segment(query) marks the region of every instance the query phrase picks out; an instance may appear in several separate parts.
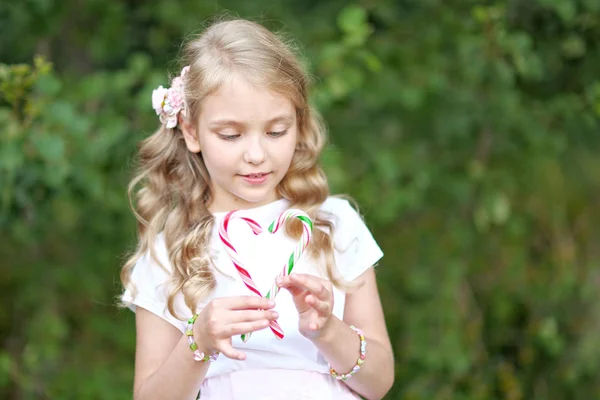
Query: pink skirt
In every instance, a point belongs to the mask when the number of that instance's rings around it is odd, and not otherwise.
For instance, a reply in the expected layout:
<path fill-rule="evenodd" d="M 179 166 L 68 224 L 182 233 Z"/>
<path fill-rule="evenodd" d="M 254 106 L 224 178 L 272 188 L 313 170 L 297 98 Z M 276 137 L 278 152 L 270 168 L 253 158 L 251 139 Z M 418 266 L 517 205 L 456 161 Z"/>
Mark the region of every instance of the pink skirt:
<path fill-rule="evenodd" d="M 276 400 L 360 400 L 359 396 L 353 392 L 343 383 L 328 375 L 312 371 L 275 369 L 267 369 L 263 370 L 244 370 L 205 379 L 201 387 L 200 400 Z"/>

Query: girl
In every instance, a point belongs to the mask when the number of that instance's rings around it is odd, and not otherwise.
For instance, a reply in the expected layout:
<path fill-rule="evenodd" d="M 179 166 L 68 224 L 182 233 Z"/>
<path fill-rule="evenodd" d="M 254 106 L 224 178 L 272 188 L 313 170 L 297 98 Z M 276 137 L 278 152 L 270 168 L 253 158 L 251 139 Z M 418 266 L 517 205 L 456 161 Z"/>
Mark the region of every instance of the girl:
<path fill-rule="evenodd" d="M 318 161 L 326 134 L 316 111 L 308 105 L 308 77 L 292 51 L 266 28 L 243 19 L 216 23 L 185 45 L 185 67 L 168 88 L 158 87 L 151 99 L 162 124 L 159 130 L 140 144 L 140 172 L 130 185 L 130 193 L 141 184 L 136 193 L 135 214 L 139 221 L 139 247 L 122 269 L 123 302 L 135 312 L 137 334 L 134 391 L 134 399 L 194 399 L 199 392 L 202 399 L 332 399 L 383 398 L 393 383 L 393 356 L 372 267 L 383 255 L 364 223 L 347 201 L 328 196 L 328 185 Z M 253 235 L 245 223 L 231 222 L 228 236 L 263 296 L 255 295 L 245 286 L 218 236 L 219 224 L 232 209 L 265 227 L 289 208 L 304 210 L 315 223 L 310 244 L 291 274 L 275 282 L 281 289 L 275 299 L 264 298 L 303 230 L 300 221 L 289 222 L 284 233 Z M 276 321 L 285 335 L 281 340 L 268 327 Z M 239 335 L 251 332 L 250 340 L 243 342 Z"/>

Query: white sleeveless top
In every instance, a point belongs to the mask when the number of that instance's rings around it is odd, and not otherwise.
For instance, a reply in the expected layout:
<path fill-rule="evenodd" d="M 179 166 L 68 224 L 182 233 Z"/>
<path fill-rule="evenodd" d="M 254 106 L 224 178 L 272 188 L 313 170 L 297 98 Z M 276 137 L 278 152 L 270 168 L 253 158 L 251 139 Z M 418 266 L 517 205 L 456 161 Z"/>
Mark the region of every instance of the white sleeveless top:
<path fill-rule="evenodd" d="M 269 328 L 254 332 L 246 344 L 237 336 L 232 339 L 233 346 L 245 352 L 247 357 L 245 361 L 233 360 L 221 355 L 216 362 L 211 364 L 206 376 L 208 378 L 243 370 L 280 369 L 311 371 L 328 374 L 327 362 L 310 340 L 301 335 L 298 329 L 298 314 L 288 290 L 281 289 L 275 299 L 276 305 L 275 309 L 280 315 L 278 321 L 286 337 L 279 341 Z M 239 213 L 258 222 L 266 233 L 255 236 L 244 222 L 238 219 L 232 220 L 229 227 L 229 237 L 261 293 L 265 295 L 296 245 L 296 241 L 286 236 L 283 229 L 273 235 L 267 232 L 268 225 L 290 206 L 287 200 L 282 199 L 266 205 Z M 384 255 L 358 214 L 345 199 L 329 197 L 320 209 L 331 214 L 335 228 L 334 235 L 336 267 L 343 280 L 352 281 L 376 263 Z M 162 318 L 184 333 L 191 312 L 185 304 L 181 293 L 175 298 L 175 310 L 184 320 L 179 320 L 169 313 L 166 306 L 169 290 L 164 283 L 168 281 L 168 274 L 147 254 L 136 263 L 130 280 L 138 290 L 134 299 L 131 286 L 126 289 L 121 299 L 135 312 L 136 306 L 142 307 Z M 218 227 L 226 213 L 216 213 L 214 230 L 211 244 L 214 255 L 216 288 L 198 307 L 198 312 L 213 299 L 222 297 L 252 294 L 244 284 L 226 252 L 218 236 Z M 305 273 L 324 277 L 324 272 L 306 252 L 294 267 L 292 273 Z M 334 287 L 334 315 L 343 320 L 345 294 Z M 158 258 L 166 268 L 171 268 L 162 234 L 157 239 L 155 247 Z"/>

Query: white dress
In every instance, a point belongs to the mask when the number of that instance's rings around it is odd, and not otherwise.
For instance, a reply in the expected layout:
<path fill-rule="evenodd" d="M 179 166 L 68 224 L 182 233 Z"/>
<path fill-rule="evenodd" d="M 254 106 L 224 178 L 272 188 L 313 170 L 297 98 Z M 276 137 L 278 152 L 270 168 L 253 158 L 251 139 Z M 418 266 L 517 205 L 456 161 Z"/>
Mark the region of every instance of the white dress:
<path fill-rule="evenodd" d="M 232 339 L 233 345 L 246 353 L 246 361 L 233 360 L 221 355 L 216 362 L 212 363 L 202 384 L 200 399 L 359 399 L 345 384 L 330 377 L 327 363 L 313 343 L 298 332 L 298 315 L 289 292 L 281 290 L 275 299 L 276 309 L 280 316 L 278 321 L 285 334 L 281 341 L 268 328 L 254 333 L 246 344 L 238 336 Z M 352 281 L 378 262 L 383 253 L 360 217 L 346 200 L 329 197 L 320 209 L 330 214 L 335 227 L 334 235 L 336 267 L 343 280 Z M 254 235 L 244 221 L 234 220 L 229 225 L 229 237 L 245 267 L 249 272 L 261 293 L 265 295 L 297 244 L 283 233 Z M 166 297 L 169 291 L 166 285 L 170 269 L 164 237 L 159 235 L 155 247 L 158 258 L 166 271 L 147 255 L 140 259 L 132 271 L 131 282 L 137 287 L 137 294 L 133 298 L 132 286 L 127 287 L 122 298 L 134 312 L 136 306 L 142 307 L 166 320 L 184 333 L 187 320 L 191 314 L 180 293 L 175 300 L 175 311 L 180 314 L 181 320 L 170 314 L 166 307 Z M 210 296 L 198 304 L 198 312 L 214 298 L 252 294 L 241 279 L 218 237 L 218 226 L 226 213 L 216 213 L 214 230 L 211 244 L 217 284 Z M 243 211 L 243 215 L 257 221 L 265 230 L 289 205 L 288 200 L 281 199 L 267 205 Z M 312 257 L 304 256 L 294 266 L 292 273 L 304 273 L 324 277 L 324 271 Z M 334 287 L 334 315 L 343 320 L 345 294 Z"/>

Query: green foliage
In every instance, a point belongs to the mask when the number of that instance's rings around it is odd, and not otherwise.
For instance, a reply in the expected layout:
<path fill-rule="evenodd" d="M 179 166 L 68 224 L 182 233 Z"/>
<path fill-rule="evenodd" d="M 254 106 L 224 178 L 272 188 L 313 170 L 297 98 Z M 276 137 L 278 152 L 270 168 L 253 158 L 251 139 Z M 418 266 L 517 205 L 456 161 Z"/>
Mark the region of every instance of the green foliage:
<path fill-rule="evenodd" d="M 378 268 L 380 288 L 396 358 L 396 384 L 387 398 L 408 400 L 591 399 L 600 397 L 600 343 L 596 338 L 600 322 L 598 230 L 600 215 L 596 204 L 600 187 L 600 49 L 600 3 L 594 0 L 437 1 L 313 2 L 228 0 L 215 4 L 188 0 L 147 2 L 35 0 L 0 4 L 0 210 L 1 300 L 0 399 L 131 398 L 134 339 L 133 315 L 113 307 L 123 255 L 134 243 L 134 221 L 128 209 L 126 187 L 136 143 L 154 129 L 157 122 L 149 104 L 152 88 L 165 83 L 182 38 L 214 13 L 227 8 L 249 18 L 260 16 L 268 27 L 290 33 L 301 44 L 317 82 L 313 99 L 328 120 L 332 142 L 323 157 L 334 191 L 354 195 L 387 256 Z"/>

